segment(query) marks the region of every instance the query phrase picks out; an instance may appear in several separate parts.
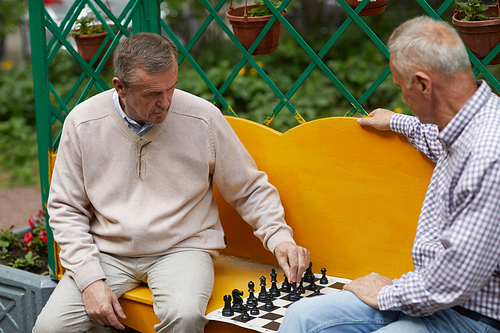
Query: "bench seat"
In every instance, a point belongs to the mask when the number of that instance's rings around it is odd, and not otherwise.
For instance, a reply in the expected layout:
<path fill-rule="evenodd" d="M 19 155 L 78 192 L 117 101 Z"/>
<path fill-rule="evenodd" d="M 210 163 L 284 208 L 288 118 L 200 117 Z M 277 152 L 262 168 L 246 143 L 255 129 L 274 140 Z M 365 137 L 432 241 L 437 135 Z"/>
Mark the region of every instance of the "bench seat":
<path fill-rule="evenodd" d="M 260 124 L 239 118 L 227 117 L 228 121 L 261 170 L 266 172 L 271 183 L 278 189 L 285 211 L 285 219 L 292 228 L 296 242 L 310 251 L 313 268 L 327 267 L 328 275 L 350 279 L 365 275 L 374 271 L 393 279 L 413 269 L 411 250 L 420 210 L 433 169 L 435 164 L 423 154 L 416 151 L 403 136 L 392 132 L 381 132 L 359 126 L 354 118 L 327 118 L 311 121 L 300 125 L 284 133 L 280 133 Z M 256 282 L 261 275 L 269 275 L 272 267 L 278 267 L 274 255 L 267 251 L 253 234 L 252 228 L 244 222 L 233 207 L 226 203 L 214 185 L 214 193 L 227 242 L 226 248 L 215 262 L 215 287 L 206 313 L 224 306 L 223 296 L 230 293 L 235 288 L 245 292 L 244 297 L 248 295 L 246 287 L 250 280 Z M 122 322 L 126 325 L 141 332 L 154 332 L 153 325 L 159 321 L 153 311 L 151 293 L 145 285 L 122 295 L 120 301 L 128 318 Z M 218 322 L 208 322 L 205 332 L 250 332 L 242 328 Z M 63 271 L 59 265 L 58 275 Z"/>
<path fill-rule="evenodd" d="M 274 267 L 279 276 L 283 275 L 282 270 L 277 266 L 255 262 L 250 260 L 223 255 L 221 255 L 214 262 L 216 275 L 213 293 L 207 308 L 207 314 L 224 306 L 223 296 L 231 293 L 232 289 L 238 289 L 244 291 L 247 296 L 247 285 L 249 281 L 253 281 L 258 287 L 259 279 L 264 274 L 269 281 L 269 275 Z M 143 285 L 125 294 L 120 300 L 122 306 L 128 318 L 120 321 L 125 325 L 138 330 L 144 333 L 154 332 L 153 325 L 159 322 L 152 308 L 152 303 L 151 292 L 147 286 Z M 243 328 L 237 328 L 229 324 L 218 322 L 211 322 L 205 327 L 205 332 L 252 332 Z"/>

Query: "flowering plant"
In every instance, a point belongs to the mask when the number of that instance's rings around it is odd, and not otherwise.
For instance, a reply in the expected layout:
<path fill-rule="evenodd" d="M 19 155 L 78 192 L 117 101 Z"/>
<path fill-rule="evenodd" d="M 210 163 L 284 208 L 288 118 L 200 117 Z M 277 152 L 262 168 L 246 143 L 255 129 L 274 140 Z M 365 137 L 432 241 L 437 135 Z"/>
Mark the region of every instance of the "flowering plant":
<path fill-rule="evenodd" d="M 102 33 L 107 32 L 102 25 L 96 17 L 96 15 L 88 5 L 87 3 L 80 13 L 75 23 L 75 29 L 71 31 L 72 36 L 79 35 L 89 35 Z M 109 3 L 108 4 L 108 8 L 110 8 Z"/>
<path fill-rule="evenodd" d="M 40 209 L 37 215 L 31 215 L 28 221 L 31 230 L 26 233 L 22 239 L 19 234 L 12 232 L 12 227 L 6 230 L 0 230 L 0 263 L 6 265 L 43 275 L 48 274 L 47 265 L 48 261 L 47 254 L 47 236 L 45 218 L 45 212 Z"/>

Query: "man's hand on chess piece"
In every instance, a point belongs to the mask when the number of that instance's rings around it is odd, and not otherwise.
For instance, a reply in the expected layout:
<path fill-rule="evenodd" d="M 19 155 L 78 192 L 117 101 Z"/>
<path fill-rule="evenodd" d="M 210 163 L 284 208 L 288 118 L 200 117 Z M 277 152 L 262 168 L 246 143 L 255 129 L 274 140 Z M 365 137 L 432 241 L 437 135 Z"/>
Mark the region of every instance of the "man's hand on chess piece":
<path fill-rule="evenodd" d="M 122 319 L 126 318 L 122 308 L 116 296 L 106 284 L 101 279 L 91 284 L 85 289 L 83 291 L 83 301 L 86 311 L 93 322 L 107 326 L 111 326 L 119 330 L 124 330 L 125 328 L 118 320 L 117 315 Z"/>
<path fill-rule="evenodd" d="M 390 279 L 381 275 L 377 273 L 371 273 L 363 277 L 358 278 L 349 283 L 344 285 L 343 289 L 349 291 L 353 292 L 358 298 L 367 304 L 374 308 L 379 309 L 378 302 L 378 295 L 380 291 L 384 286 L 388 285 L 393 284 Z"/>
<path fill-rule="evenodd" d="M 277 245 L 274 251 L 280 266 L 283 270 L 288 278 L 290 282 L 295 282 L 300 281 L 301 277 L 304 272 L 308 267 L 310 262 L 310 254 L 308 250 L 304 248 L 288 242 L 284 242 Z"/>

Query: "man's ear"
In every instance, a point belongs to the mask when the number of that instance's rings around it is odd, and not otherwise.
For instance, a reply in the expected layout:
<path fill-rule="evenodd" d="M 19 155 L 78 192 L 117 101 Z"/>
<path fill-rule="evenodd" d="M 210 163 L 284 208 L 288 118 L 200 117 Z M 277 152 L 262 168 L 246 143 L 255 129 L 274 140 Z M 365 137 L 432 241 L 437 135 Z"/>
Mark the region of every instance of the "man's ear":
<path fill-rule="evenodd" d="M 416 71 L 414 75 L 414 79 L 413 81 L 416 87 L 423 95 L 430 96 L 432 93 L 432 80 L 431 78 L 426 72 L 422 71 Z"/>
<path fill-rule="evenodd" d="M 124 86 L 121 82 L 117 77 L 112 78 L 112 82 L 117 93 L 118 93 L 119 97 L 124 98 L 126 94 L 126 90 Z"/>

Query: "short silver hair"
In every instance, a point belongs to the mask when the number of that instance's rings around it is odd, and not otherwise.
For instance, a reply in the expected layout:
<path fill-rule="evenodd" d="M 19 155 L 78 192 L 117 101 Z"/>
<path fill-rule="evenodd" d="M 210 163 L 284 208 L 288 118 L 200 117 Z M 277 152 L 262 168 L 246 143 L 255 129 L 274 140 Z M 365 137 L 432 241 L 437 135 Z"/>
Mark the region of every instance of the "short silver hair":
<path fill-rule="evenodd" d="M 177 62 L 178 54 L 178 50 L 176 46 L 165 37 L 159 34 L 146 32 L 142 32 L 131 36 L 120 43 L 116 48 L 114 52 L 113 61 L 114 74 L 122 83 L 126 89 L 140 82 L 135 74 L 135 68 L 141 68 L 147 72 L 154 73 L 160 73 L 168 70 Z"/>
<path fill-rule="evenodd" d="M 388 41 L 388 47 L 391 54 L 391 60 L 394 67 L 401 75 L 407 85 L 412 84 L 412 78 L 415 72 L 421 69 L 446 76 L 465 71 L 471 67 L 466 49 L 456 30 L 449 24 L 443 21 L 435 20 L 427 16 L 421 16 L 408 20 L 395 29 Z"/>

